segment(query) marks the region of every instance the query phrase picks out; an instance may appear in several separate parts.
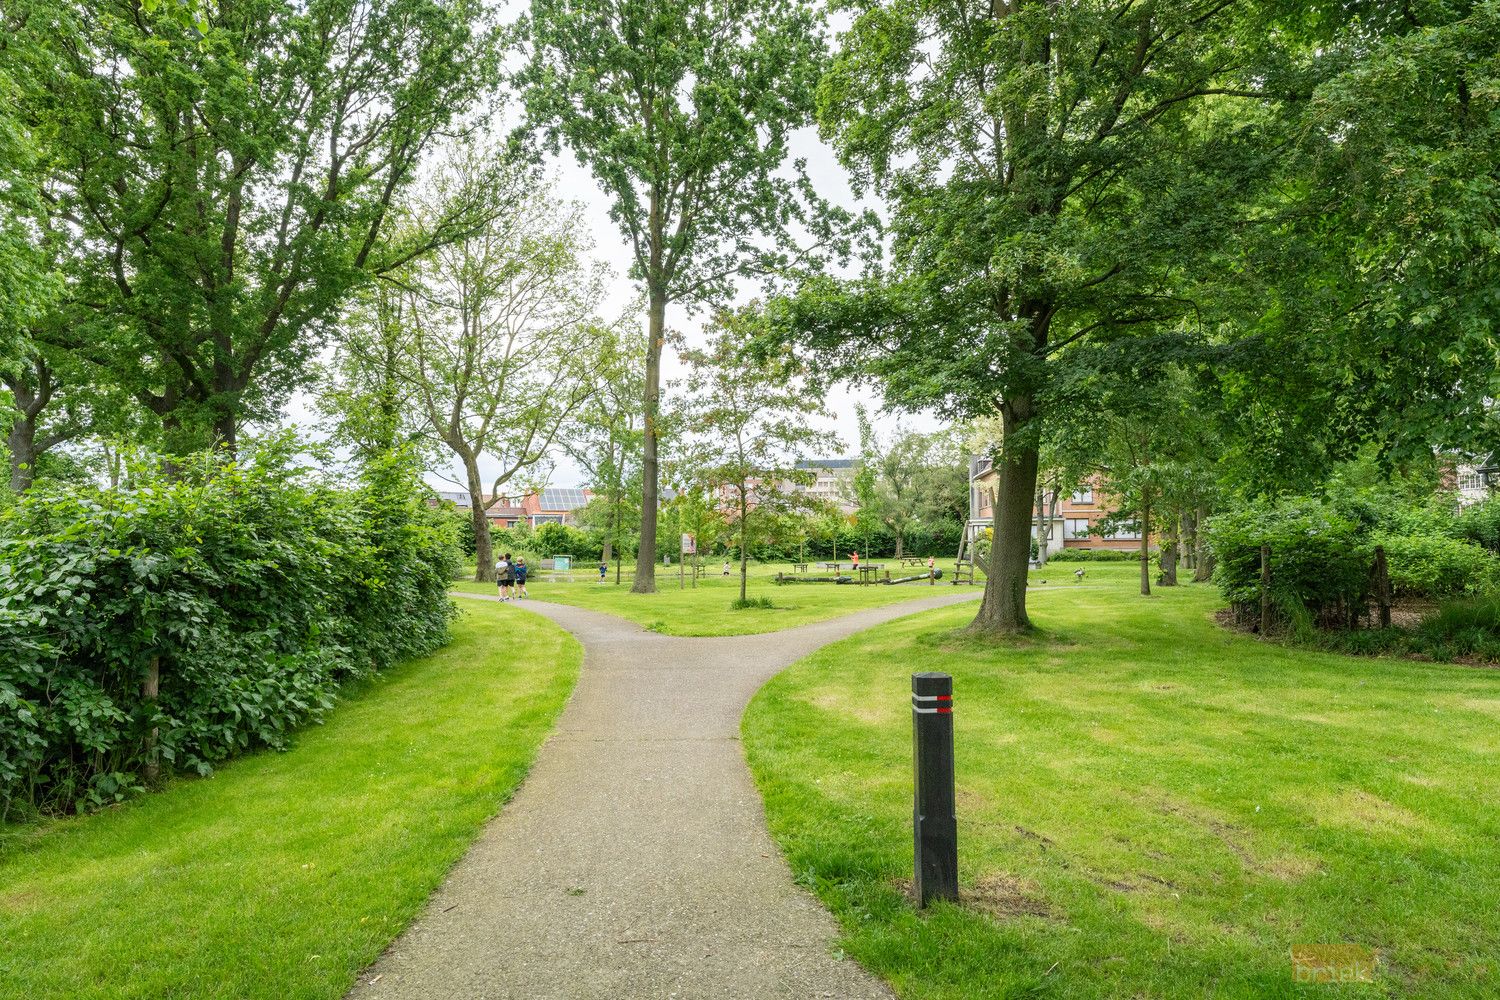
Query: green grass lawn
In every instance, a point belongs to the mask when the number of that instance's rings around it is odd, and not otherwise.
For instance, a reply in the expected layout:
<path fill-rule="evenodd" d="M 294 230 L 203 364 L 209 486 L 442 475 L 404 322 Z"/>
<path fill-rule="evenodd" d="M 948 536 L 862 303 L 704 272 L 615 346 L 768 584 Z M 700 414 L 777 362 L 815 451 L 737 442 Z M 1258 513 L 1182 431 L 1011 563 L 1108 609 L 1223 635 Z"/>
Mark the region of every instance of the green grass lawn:
<path fill-rule="evenodd" d="M 571 689 L 582 654 L 576 642 L 545 619 L 487 605 L 466 605 L 452 644 L 433 656 L 401 666 L 355 690 L 323 725 L 305 730 L 288 753 L 257 753 L 229 764 L 208 780 L 178 780 L 165 790 L 101 814 L 4 830 L 0 843 L 0 998 L 151 998 L 337 998 L 415 915 L 485 822 L 516 789 Z"/>
<path fill-rule="evenodd" d="M 534 577 L 527 587 L 532 597 L 614 614 L 664 634 L 686 636 L 719 636 L 769 632 L 835 617 L 858 610 L 951 592 L 952 559 L 944 568 L 945 578 L 932 587 L 924 583 L 893 585 L 775 584 L 776 572 L 791 572 L 789 564 L 752 565 L 748 589 L 749 597 L 769 596 L 775 608 L 730 609 L 738 594 L 738 576 L 710 575 L 681 590 L 675 568 L 658 567 L 657 594 L 631 594 L 629 576 L 616 586 L 612 571 L 607 583 L 600 584 L 587 565 L 574 572 L 574 582 L 552 582 Z M 475 583 L 470 579 L 454 583 L 455 591 L 496 594 L 496 585 Z M 1072 569 L 1058 563 L 1054 574 L 1051 567 L 1034 576 L 1071 580 Z M 892 561 L 876 560 L 891 568 L 894 578 L 903 573 Z M 1123 567 L 1109 563 L 1106 572 L 1115 574 Z M 1096 567 L 1087 567 L 1092 577 Z M 910 568 L 908 574 L 924 571 Z"/>
<path fill-rule="evenodd" d="M 1500 997 L 1500 671 L 1296 651 L 1219 631 L 1210 618 L 1218 597 L 1208 585 L 1136 595 L 1133 575 L 1112 569 L 1089 576 L 1110 586 L 1036 592 L 1029 603 L 1044 633 L 1032 640 L 990 645 L 959 634 L 974 612 L 965 606 L 895 622 L 832 645 L 787 670 L 758 694 L 742 730 L 773 830 L 798 877 L 816 890 L 844 923 L 846 950 L 911 998 L 1376 996 L 1440 998 Z M 927 668 L 954 674 L 962 902 L 919 913 L 902 896 L 912 865 L 910 673 Z M 1382 961 L 1374 985 L 1312 986 L 1290 981 L 1291 944 L 1351 943 L 1377 949 Z"/>

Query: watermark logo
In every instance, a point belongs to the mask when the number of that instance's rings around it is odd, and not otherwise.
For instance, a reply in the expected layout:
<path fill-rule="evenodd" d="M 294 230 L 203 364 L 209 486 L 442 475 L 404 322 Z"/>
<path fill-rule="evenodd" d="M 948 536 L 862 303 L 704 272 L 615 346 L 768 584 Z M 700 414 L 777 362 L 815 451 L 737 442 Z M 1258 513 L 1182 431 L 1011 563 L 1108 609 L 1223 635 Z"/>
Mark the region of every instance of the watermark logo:
<path fill-rule="evenodd" d="M 1374 983 L 1377 956 L 1373 949 L 1353 944 L 1300 944 L 1291 946 L 1292 976 L 1294 983 Z"/>

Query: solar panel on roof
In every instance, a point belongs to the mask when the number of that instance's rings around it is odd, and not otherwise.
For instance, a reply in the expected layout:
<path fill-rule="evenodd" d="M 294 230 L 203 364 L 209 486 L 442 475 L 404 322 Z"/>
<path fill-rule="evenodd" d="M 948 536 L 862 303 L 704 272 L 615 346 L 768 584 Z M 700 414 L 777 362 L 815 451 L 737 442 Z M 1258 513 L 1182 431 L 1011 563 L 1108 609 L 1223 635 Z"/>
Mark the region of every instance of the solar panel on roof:
<path fill-rule="evenodd" d="M 543 491 L 540 500 L 542 510 L 564 510 L 571 511 L 584 506 L 587 502 L 587 498 L 583 490 L 575 488 L 548 488 Z"/>

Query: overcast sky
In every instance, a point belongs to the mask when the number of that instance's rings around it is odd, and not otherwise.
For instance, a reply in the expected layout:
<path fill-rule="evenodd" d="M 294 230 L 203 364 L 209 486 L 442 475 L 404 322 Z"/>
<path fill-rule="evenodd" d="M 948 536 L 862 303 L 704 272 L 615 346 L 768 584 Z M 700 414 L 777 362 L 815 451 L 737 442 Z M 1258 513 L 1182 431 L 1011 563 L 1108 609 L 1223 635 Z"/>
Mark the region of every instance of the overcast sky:
<path fill-rule="evenodd" d="M 638 285 L 627 277 L 631 261 L 630 249 L 608 213 L 609 203 L 588 171 L 565 150 L 560 158 L 553 158 L 547 166 L 558 197 L 583 203 L 597 257 L 609 265 L 615 276 L 613 290 L 605 313 L 621 312 L 639 293 Z M 824 424 L 840 438 L 843 446 L 838 455 L 853 457 L 858 451 L 858 436 L 854 405 L 862 401 L 871 412 L 878 435 L 884 439 L 899 429 L 932 431 L 941 425 L 932 416 L 879 412 L 883 403 L 876 388 L 868 386 L 858 389 L 847 385 L 835 387 L 825 401 L 831 416 Z M 812 128 L 795 134 L 791 143 L 792 156 L 806 158 L 808 172 L 823 196 L 852 208 L 858 204 L 852 195 L 844 169 Z M 690 343 L 701 342 L 705 312 L 690 315 L 681 304 L 671 305 L 666 316 L 669 328 L 684 334 Z M 584 474 L 558 449 L 554 449 L 549 485 L 568 487 L 587 485 Z M 435 488 L 453 490 L 462 477 L 461 466 L 455 462 L 431 471 L 427 479 Z M 669 382 L 683 374 L 683 367 L 669 347 L 663 360 L 663 397 L 670 396 Z M 295 424 L 310 424 L 313 420 L 305 398 L 294 399 L 287 408 L 287 418 Z M 481 461 L 481 471 L 489 478 L 497 471 L 493 461 Z M 745 296 L 754 296 L 755 287 L 746 287 Z M 644 310 L 639 320 L 645 323 Z"/>

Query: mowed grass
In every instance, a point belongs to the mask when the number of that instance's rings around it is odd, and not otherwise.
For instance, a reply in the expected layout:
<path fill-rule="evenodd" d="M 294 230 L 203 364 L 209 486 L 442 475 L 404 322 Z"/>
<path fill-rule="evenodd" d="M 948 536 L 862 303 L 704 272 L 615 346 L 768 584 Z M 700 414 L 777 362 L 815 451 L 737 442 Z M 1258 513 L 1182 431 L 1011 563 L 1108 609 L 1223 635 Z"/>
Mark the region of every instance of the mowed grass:
<path fill-rule="evenodd" d="M 571 690 L 581 658 L 578 643 L 543 618 L 485 605 L 467 606 L 448 648 L 364 684 L 321 725 L 302 732 L 288 753 L 257 753 L 229 764 L 210 779 L 177 781 L 165 790 L 104 813 L 7 831 L 0 845 L 0 998 L 67 998 L 218 998 L 282 1000 L 340 997 L 414 915 L 488 819 L 516 789 Z"/>
<path fill-rule="evenodd" d="M 1217 594 L 1206 584 L 1139 597 L 1131 579 L 1109 572 L 1110 587 L 1036 592 L 1030 601 L 1041 636 L 995 645 L 961 635 L 975 608 L 957 607 L 891 623 L 825 648 L 771 681 L 752 702 L 743 724 L 747 753 L 766 802 L 769 821 L 797 876 L 819 894 L 843 922 L 846 950 L 912 998 L 1368 996 L 1442 998 L 1500 997 L 1500 671 L 1297 651 L 1225 633 L 1211 622 Z M 910 672 L 940 669 L 954 674 L 961 903 L 916 911 L 903 896 L 912 867 Z M 1292 944 L 1367 945 L 1380 955 L 1376 983 L 1332 986 L 1293 983 L 1289 953 Z"/>
<path fill-rule="evenodd" d="M 675 568 L 658 567 L 656 594 L 635 594 L 630 591 L 631 579 L 627 574 L 619 585 L 614 584 L 613 568 L 606 583 L 597 580 L 597 567 L 582 566 L 573 573 L 574 581 L 550 581 L 534 575 L 527 585 L 532 598 L 566 604 L 617 615 L 663 634 L 682 636 L 722 636 L 770 632 L 908 600 L 951 593 L 952 559 L 944 569 L 945 578 L 930 587 L 926 582 L 896 585 L 874 584 L 866 586 L 823 583 L 775 584 L 776 572 L 792 573 L 789 564 L 752 565 L 747 591 L 749 598 L 768 597 L 775 607 L 734 609 L 730 605 L 739 596 L 738 576 L 707 575 L 694 588 L 690 576 L 682 589 Z M 452 589 L 471 593 L 496 594 L 496 585 L 469 580 L 457 581 Z M 893 578 L 926 572 L 924 568 L 901 569 L 891 561 L 876 560 L 891 569 Z M 829 572 L 813 570 L 811 576 L 832 576 Z"/>

